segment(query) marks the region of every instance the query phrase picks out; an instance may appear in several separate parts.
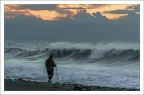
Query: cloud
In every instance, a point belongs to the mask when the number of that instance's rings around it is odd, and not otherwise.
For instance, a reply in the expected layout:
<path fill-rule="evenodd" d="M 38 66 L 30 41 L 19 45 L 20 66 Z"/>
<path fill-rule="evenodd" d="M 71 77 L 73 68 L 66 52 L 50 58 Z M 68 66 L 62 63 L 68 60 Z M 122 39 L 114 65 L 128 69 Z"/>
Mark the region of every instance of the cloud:
<path fill-rule="evenodd" d="M 37 10 L 55 10 L 57 8 L 57 4 L 28 4 L 21 6 L 20 9 L 24 9 Z"/>
<path fill-rule="evenodd" d="M 132 10 L 115 10 L 113 11 L 107 11 L 103 13 L 105 13 L 118 14 L 125 14 L 134 13 L 134 11 Z"/>
<path fill-rule="evenodd" d="M 11 9 L 20 10 L 28 10 L 26 9 L 33 10 L 55 10 L 57 8 L 57 4 L 7 4 L 4 6 L 11 8 Z"/>
<path fill-rule="evenodd" d="M 63 18 L 67 18 L 72 19 L 73 17 L 74 16 L 80 13 L 82 12 L 80 11 L 85 11 L 86 13 L 92 15 L 93 17 L 93 14 L 99 12 L 110 20 L 120 19 L 125 16 L 127 16 L 127 14 L 114 14 L 110 13 L 110 11 L 123 10 L 135 8 L 137 7 L 133 5 L 119 4 L 115 4 L 113 5 L 109 4 L 104 5 L 106 4 L 17 4 L 6 4 L 5 7 L 5 17 L 9 18 L 13 18 L 17 16 L 22 15 L 30 16 L 40 18 L 44 20 L 58 20 Z M 109 13 L 105 13 L 108 12 L 109 10 Z"/>
<path fill-rule="evenodd" d="M 32 17 L 28 16 L 18 16 L 12 19 L 5 19 L 5 40 L 37 40 L 56 41 L 63 41 L 82 42 L 93 42 L 112 41 L 122 41 L 139 42 L 139 36 L 140 32 L 139 27 L 139 14 L 130 14 L 126 17 L 121 20 L 115 21 L 111 21 L 104 16 L 99 12 L 93 14 L 93 16 L 90 16 L 92 15 L 86 13 L 86 10 L 80 11 L 77 15 L 73 16 L 73 19 L 66 18 L 62 18 L 58 20 L 46 21 L 39 18 Z"/>
<path fill-rule="evenodd" d="M 114 20 L 121 19 L 122 16 L 127 16 L 124 14 L 120 14 L 122 15 L 118 14 L 104 13 L 107 11 L 121 10 L 125 10 L 128 6 L 132 6 L 133 5 L 121 4 L 110 4 L 109 6 L 105 6 L 94 9 L 88 9 L 87 12 L 88 13 L 92 14 L 98 12 L 100 12 L 110 20 Z"/>
<path fill-rule="evenodd" d="M 60 4 L 59 3 L 58 8 L 67 9 L 79 9 L 77 10 L 82 9 L 93 9 L 106 6 L 110 6 L 107 4 Z"/>
<path fill-rule="evenodd" d="M 134 10 L 136 13 L 138 11 L 139 13 L 140 9 L 140 5 L 138 4 L 136 5 L 128 6 L 127 9 L 132 10 Z"/>
<path fill-rule="evenodd" d="M 118 14 L 129 14 L 133 13 L 140 12 L 140 5 L 132 5 L 134 6 L 129 6 L 124 10 L 115 10 L 105 11 L 104 13 Z"/>

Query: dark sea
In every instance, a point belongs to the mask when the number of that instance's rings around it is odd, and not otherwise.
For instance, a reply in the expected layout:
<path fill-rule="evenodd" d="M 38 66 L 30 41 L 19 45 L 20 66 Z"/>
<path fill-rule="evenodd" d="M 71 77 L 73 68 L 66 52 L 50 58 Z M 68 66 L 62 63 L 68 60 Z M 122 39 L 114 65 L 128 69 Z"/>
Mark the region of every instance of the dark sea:
<path fill-rule="evenodd" d="M 56 42 L 36 41 L 7 41 L 5 42 L 4 55 L 4 74 L 5 78 L 9 77 L 10 78 L 20 78 L 32 80 L 43 81 L 47 81 L 47 74 L 45 66 L 45 62 L 51 53 L 52 54 L 54 58 L 55 64 L 57 65 L 58 79 L 57 81 L 57 78 L 56 71 L 55 69 L 54 75 L 52 81 L 55 82 L 75 84 L 79 84 L 91 86 L 114 87 L 118 87 L 133 88 L 140 89 L 140 48 L 139 44 L 133 43 L 116 42 L 106 43 L 87 43 L 81 42 L 83 43 L 67 42 Z"/>

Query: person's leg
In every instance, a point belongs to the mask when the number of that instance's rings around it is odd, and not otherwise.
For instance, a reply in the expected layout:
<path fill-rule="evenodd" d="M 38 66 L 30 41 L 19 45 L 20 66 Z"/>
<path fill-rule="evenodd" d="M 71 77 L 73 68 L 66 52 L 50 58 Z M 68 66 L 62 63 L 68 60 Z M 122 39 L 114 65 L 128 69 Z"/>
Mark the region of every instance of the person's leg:
<path fill-rule="evenodd" d="M 53 76 L 53 71 L 50 71 L 49 74 L 49 80 L 51 80 Z"/>
<path fill-rule="evenodd" d="M 49 80 L 49 72 L 47 68 L 46 67 L 47 70 L 47 74 Z"/>
<path fill-rule="evenodd" d="M 53 76 L 54 75 L 50 75 L 49 77 L 49 81 L 51 81 L 51 80 Z"/>
<path fill-rule="evenodd" d="M 50 75 L 51 77 L 50 72 L 50 71 L 48 71 L 48 78 L 50 81 Z"/>

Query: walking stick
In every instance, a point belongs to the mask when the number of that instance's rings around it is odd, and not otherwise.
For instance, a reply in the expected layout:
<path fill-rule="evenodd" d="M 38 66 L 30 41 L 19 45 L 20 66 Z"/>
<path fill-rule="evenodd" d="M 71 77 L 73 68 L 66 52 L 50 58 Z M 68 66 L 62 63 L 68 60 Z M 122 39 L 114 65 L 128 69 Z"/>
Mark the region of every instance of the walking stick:
<path fill-rule="evenodd" d="M 57 80 L 57 84 L 58 82 L 58 77 L 57 68 L 56 66 L 56 70 Z"/>

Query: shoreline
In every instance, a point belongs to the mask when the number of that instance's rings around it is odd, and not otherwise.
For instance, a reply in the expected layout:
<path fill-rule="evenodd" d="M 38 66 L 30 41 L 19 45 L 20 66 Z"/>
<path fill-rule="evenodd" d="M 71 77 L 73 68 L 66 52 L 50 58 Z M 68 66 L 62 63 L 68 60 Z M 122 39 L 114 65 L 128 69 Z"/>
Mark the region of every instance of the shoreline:
<path fill-rule="evenodd" d="M 57 83 L 45 82 L 31 81 L 29 80 L 27 81 L 20 78 L 18 79 L 13 80 L 11 79 L 4 79 L 4 90 L 7 91 L 140 91 L 140 89 L 124 88 L 112 87 L 108 87 L 92 86 L 86 86 L 78 84 L 63 84 Z"/>

